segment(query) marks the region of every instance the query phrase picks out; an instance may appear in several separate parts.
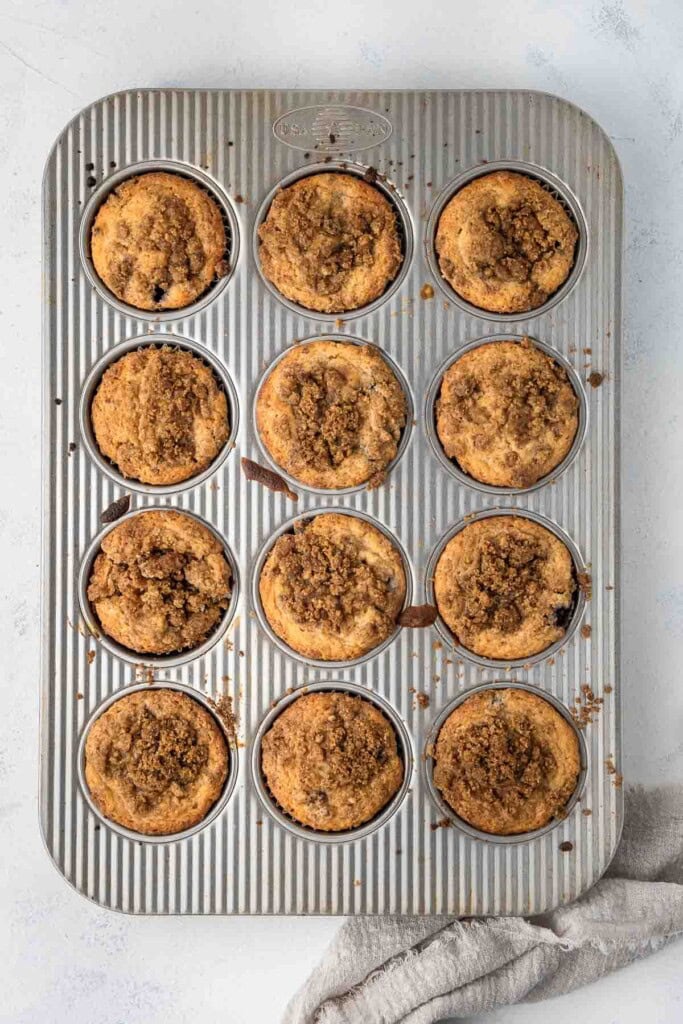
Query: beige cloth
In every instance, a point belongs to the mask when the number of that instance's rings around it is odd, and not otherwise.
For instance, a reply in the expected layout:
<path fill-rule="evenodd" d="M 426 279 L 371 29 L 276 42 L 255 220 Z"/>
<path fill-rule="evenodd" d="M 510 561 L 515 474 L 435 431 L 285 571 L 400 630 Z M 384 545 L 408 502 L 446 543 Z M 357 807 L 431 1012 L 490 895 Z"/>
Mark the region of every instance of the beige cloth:
<path fill-rule="evenodd" d="M 514 1002 L 537 1001 L 571 991 L 656 950 L 683 933 L 683 787 L 628 790 L 624 831 L 617 854 L 605 877 L 575 903 L 535 919 L 500 918 L 460 921 L 445 917 L 353 918 L 344 924 L 316 970 L 289 1004 L 282 1024 L 433 1024 L 446 1018 L 463 1018 Z"/>

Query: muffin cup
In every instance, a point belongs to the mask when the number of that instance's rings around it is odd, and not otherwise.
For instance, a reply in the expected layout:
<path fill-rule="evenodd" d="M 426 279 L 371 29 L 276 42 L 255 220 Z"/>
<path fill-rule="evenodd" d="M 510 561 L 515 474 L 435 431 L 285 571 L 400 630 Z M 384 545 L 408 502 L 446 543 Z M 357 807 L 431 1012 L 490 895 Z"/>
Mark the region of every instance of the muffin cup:
<path fill-rule="evenodd" d="M 414 766 L 414 758 L 409 733 L 402 719 L 391 705 L 382 697 L 356 684 L 340 681 L 330 680 L 300 687 L 277 702 L 261 722 L 253 743 L 251 762 L 253 780 L 258 795 L 269 814 L 280 826 L 299 838 L 326 845 L 331 845 L 360 840 L 380 829 L 398 810 L 410 787 Z M 356 828 L 337 832 L 325 832 L 302 825 L 283 810 L 270 792 L 261 767 L 261 754 L 263 738 L 280 714 L 296 700 L 308 693 L 337 692 L 360 697 L 372 704 L 382 712 L 392 725 L 396 736 L 398 751 L 404 766 L 404 776 L 400 788 L 385 806 L 372 819 Z"/>
<path fill-rule="evenodd" d="M 392 358 L 379 346 L 360 338 L 336 333 L 322 333 L 307 338 L 287 347 L 271 362 L 258 381 L 252 403 L 253 431 L 263 456 L 279 475 L 283 477 L 293 490 L 301 489 L 324 497 L 350 494 L 366 490 L 368 486 L 368 480 L 352 487 L 340 488 L 320 488 L 305 484 L 284 470 L 273 458 L 263 442 L 257 423 L 257 404 L 260 392 L 266 380 L 282 360 L 295 349 L 320 341 L 341 343 L 373 348 L 378 352 L 394 374 L 402 389 L 406 403 L 406 422 L 402 430 L 396 455 L 385 469 L 387 476 L 391 473 L 402 457 L 409 443 L 413 420 L 415 404 L 410 386 L 402 371 Z"/>
<path fill-rule="evenodd" d="M 571 617 L 562 637 L 543 651 L 525 658 L 509 660 L 485 658 L 459 644 L 439 612 L 434 625 L 442 640 L 462 658 L 481 667 L 499 670 L 526 669 L 553 656 L 570 641 L 577 629 L 584 613 L 586 601 L 584 594 L 578 583 L 579 574 L 586 573 L 586 568 L 579 550 L 573 540 L 561 527 L 537 513 L 519 508 L 504 507 L 485 510 L 468 516 L 456 524 L 443 536 L 430 556 L 426 571 L 426 583 L 427 601 L 438 609 L 435 596 L 434 577 L 439 560 L 450 540 L 473 522 L 499 516 L 514 516 L 531 520 L 549 531 L 565 545 L 572 558 L 576 583 L 576 591 L 573 605 L 569 612 Z"/>
<path fill-rule="evenodd" d="M 274 198 L 279 191 L 302 179 L 321 174 L 341 173 L 363 180 L 369 168 L 365 165 L 349 163 L 345 161 L 334 160 L 327 163 L 310 164 L 300 168 L 281 179 L 265 198 L 257 213 L 253 234 L 253 249 L 254 259 L 263 283 L 271 295 L 291 311 L 299 316 L 321 322 L 335 321 L 340 318 L 345 321 L 361 317 L 373 312 L 392 297 L 403 283 L 411 264 L 414 251 L 412 222 L 408 210 L 397 191 L 379 178 L 371 183 L 391 205 L 396 216 L 403 260 L 396 277 L 389 283 L 383 294 L 369 304 L 350 310 L 341 310 L 331 313 L 313 310 L 293 302 L 284 296 L 264 274 L 261 267 L 258 229 L 266 219 Z"/>
<path fill-rule="evenodd" d="M 357 658 L 349 660 L 317 660 L 298 653 L 281 639 L 272 628 L 267 618 L 261 601 L 259 589 L 260 577 L 268 556 L 274 545 L 281 536 L 292 532 L 296 523 L 313 519 L 326 514 L 339 514 L 353 516 L 373 526 L 389 540 L 400 556 L 406 580 L 406 593 L 403 608 L 407 607 L 411 604 L 413 591 L 413 580 L 410 562 L 404 548 L 387 527 L 366 513 L 341 507 L 325 507 L 304 512 L 286 521 L 269 538 L 259 552 L 252 572 L 251 591 L 252 604 L 261 627 L 273 644 L 279 648 L 281 652 L 309 666 L 326 669 L 346 669 L 363 664 L 380 654 L 396 639 L 402 629 L 398 624 L 392 634 L 376 647 Z"/>
<path fill-rule="evenodd" d="M 78 592 L 81 612 L 90 632 L 107 651 L 123 661 L 130 664 L 161 669 L 168 669 L 182 665 L 201 657 L 214 647 L 224 635 L 234 616 L 239 598 L 239 571 L 236 560 L 224 537 L 208 522 L 190 511 L 169 506 L 153 505 L 131 511 L 105 527 L 91 542 L 82 559 L 78 579 Z M 231 571 L 231 593 L 228 606 L 216 627 L 202 643 L 196 647 L 166 655 L 151 655 L 137 652 L 120 644 L 104 632 L 87 596 L 87 591 L 95 559 L 100 552 L 103 539 L 124 521 L 153 511 L 170 511 L 187 516 L 205 527 L 220 543 Z"/>
<path fill-rule="evenodd" d="M 464 691 L 443 708 L 433 723 L 425 741 L 423 761 L 426 785 L 430 796 L 441 817 L 447 818 L 452 825 L 472 838 L 488 843 L 503 845 L 525 843 L 542 837 L 564 824 L 582 795 L 587 776 L 588 756 L 585 740 L 565 705 L 554 696 L 529 684 L 507 681 L 497 681 L 483 684 Z M 512 835 L 500 835 L 479 830 L 457 815 L 456 811 L 448 804 L 435 784 L 433 776 L 435 761 L 433 753 L 441 729 L 453 711 L 472 696 L 489 690 L 518 689 L 529 693 L 546 701 L 568 722 L 578 739 L 581 767 L 575 789 L 565 806 L 563 815 L 553 819 L 540 829 Z"/>
<path fill-rule="evenodd" d="M 507 160 L 492 162 L 472 167 L 451 181 L 438 196 L 429 214 L 424 242 L 427 261 L 434 277 L 446 298 L 468 314 L 492 322 L 522 322 L 545 314 L 566 298 L 578 283 L 586 263 L 588 248 L 588 228 L 586 219 L 578 199 L 565 183 L 551 172 L 539 166 L 520 161 Z M 483 309 L 472 304 L 462 298 L 442 275 L 435 246 L 438 224 L 448 202 L 466 185 L 478 178 L 503 170 L 516 172 L 536 181 L 560 202 L 576 227 L 579 235 L 575 251 L 574 263 L 566 280 L 543 304 L 531 310 L 515 313 L 501 313 Z"/>
<path fill-rule="evenodd" d="M 223 812 L 231 797 L 237 780 L 238 766 L 237 752 L 224 724 L 206 696 L 186 685 L 164 681 L 150 684 L 144 683 L 124 687 L 103 701 L 92 713 L 83 727 L 77 750 L 77 775 L 82 795 L 88 807 L 101 824 L 124 838 L 141 843 L 156 845 L 181 841 L 195 835 L 209 825 Z M 136 692 L 149 692 L 153 690 L 170 690 L 184 694 L 196 702 L 211 714 L 225 739 L 228 752 L 228 774 L 222 793 L 203 819 L 182 832 L 165 835 L 149 835 L 132 830 L 107 818 L 93 801 L 85 776 L 85 750 L 89 731 L 96 720 L 117 701 Z"/>
<path fill-rule="evenodd" d="M 589 407 L 585 389 L 577 372 L 564 356 L 550 346 L 526 335 L 508 333 L 494 334 L 476 339 L 460 348 L 440 365 L 428 388 L 425 399 L 424 418 L 425 431 L 434 452 L 441 466 L 464 486 L 492 495 L 517 495 L 531 493 L 553 482 L 571 466 L 582 448 L 588 429 Z M 448 369 L 466 353 L 491 343 L 507 341 L 520 342 L 528 336 L 532 344 L 565 370 L 578 401 L 578 426 L 571 448 L 556 468 L 527 488 L 503 487 L 480 482 L 460 468 L 456 459 L 447 457 L 436 430 L 436 403 L 439 397 L 443 378 Z"/>
<path fill-rule="evenodd" d="M 152 495 L 165 495 L 177 493 L 198 486 L 213 475 L 223 463 L 235 446 L 239 425 L 239 400 L 235 386 L 226 368 L 215 354 L 199 343 L 175 334 L 164 333 L 151 335 L 145 334 L 122 342 L 106 352 L 93 366 L 87 375 L 82 388 L 79 410 L 79 424 L 81 434 L 90 457 L 100 470 L 122 488 Z M 227 441 L 209 466 L 197 474 L 175 484 L 165 485 L 151 485 L 124 476 L 109 459 L 102 454 L 98 446 L 91 420 L 91 405 L 98 387 L 106 370 L 121 358 L 131 352 L 151 347 L 158 348 L 167 346 L 187 352 L 201 359 L 213 372 L 227 399 L 230 432 Z"/>
<path fill-rule="evenodd" d="M 228 198 L 216 181 L 198 168 L 183 163 L 167 160 L 150 160 L 145 162 L 130 165 L 109 175 L 93 193 L 84 209 L 79 230 L 79 253 L 82 266 L 90 283 L 104 300 L 124 316 L 152 322 L 174 321 L 195 315 L 216 299 L 226 288 L 234 272 L 239 253 L 239 230 L 237 218 Z M 221 213 L 226 234 L 226 256 L 229 266 L 227 274 L 210 285 L 206 291 L 193 302 L 179 309 L 159 310 L 144 310 L 121 301 L 105 284 L 96 272 L 91 256 L 90 241 L 92 228 L 98 211 L 111 192 L 125 180 L 148 173 L 162 171 L 185 178 L 200 186 L 216 203 Z"/>

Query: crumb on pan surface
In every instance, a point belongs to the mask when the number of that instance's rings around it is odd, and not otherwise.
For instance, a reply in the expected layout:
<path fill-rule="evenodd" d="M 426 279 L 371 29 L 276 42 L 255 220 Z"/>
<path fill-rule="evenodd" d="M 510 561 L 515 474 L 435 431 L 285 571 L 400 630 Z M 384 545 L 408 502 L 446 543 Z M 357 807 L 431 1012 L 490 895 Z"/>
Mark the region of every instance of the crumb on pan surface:
<path fill-rule="evenodd" d="M 295 347 L 282 358 L 264 381 L 257 400 L 257 424 L 263 443 L 276 463 L 302 483 L 320 488 L 341 488 L 359 485 L 383 473 L 395 457 L 406 422 L 406 400 L 402 387 L 388 364 L 374 347 L 322 340 Z"/>
<path fill-rule="evenodd" d="M 455 460 L 463 471 L 482 483 L 497 486 L 523 488 L 530 487 L 557 467 L 570 451 L 578 428 L 578 400 L 565 369 L 534 345 L 527 337 L 520 342 L 499 341 L 483 344 L 465 353 L 448 368 L 443 377 L 436 406 L 436 431 L 447 456 Z"/>
<path fill-rule="evenodd" d="M 436 602 L 441 616 L 460 644 L 480 656 L 493 659 L 514 660 L 540 653 L 564 636 L 574 605 L 577 587 L 572 556 L 564 543 L 546 528 L 524 517 L 492 515 L 465 526 L 448 542 L 437 563 L 434 582 Z"/>
<path fill-rule="evenodd" d="M 259 256 L 264 275 L 286 298 L 307 308 L 328 313 L 349 311 L 365 305 L 380 297 L 398 272 L 403 259 L 395 211 L 380 190 L 353 175 L 332 173 L 317 173 L 301 179 L 279 191 L 273 200 L 265 220 L 259 227 Z"/>
<path fill-rule="evenodd" d="M 399 753 L 394 728 L 384 714 L 367 699 L 337 692 L 305 694 L 292 702 L 277 718 L 262 740 L 261 767 L 270 792 L 282 809 L 303 826 L 330 832 L 355 828 L 371 820 L 389 803 L 401 786 L 405 769 Z"/>
<path fill-rule="evenodd" d="M 441 728 L 434 752 L 434 783 L 450 807 L 473 827 L 492 834 L 509 835 L 529 832 L 543 827 L 562 814 L 576 788 L 581 768 L 579 743 L 573 728 L 549 702 L 534 694 L 518 689 L 493 689 L 473 695 L 454 710 Z"/>
<path fill-rule="evenodd" d="M 210 465 L 227 442 L 230 432 L 227 399 L 212 371 L 197 355 L 168 346 L 147 346 L 120 357 L 104 373 L 91 404 L 91 420 L 98 448 L 103 456 L 116 465 L 123 476 L 151 485 L 170 485 L 184 481 L 200 473 Z"/>
<path fill-rule="evenodd" d="M 115 527 L 103 538 L 100 552 L 95 559 L 88 586 L 87 595 L 103 631 L 119 643 L 138 653 L 169 654 L 200 645 L 218 624 L 228 606 L 231 590 L 231 571 L 220 542 L 203 524 L 180 512 L 155 510 L 136 514 Z"/>
<path fill-rule="evenodd" d="M 484 310 L 502 313 L 526 312 L 543 305 L 567 279 L 573 266 L 578 233 L 575 224 L 560 202 L 536 180 L 523 174 L 502 170 L 483 175 L 461 188 L 445 207 L 437 226 L 435 246 L 442 275 L 463 299 Z"/>
<path fill-rule="evenodd" d="M 127 695 L 116 701 L 96 719 L 89 731 L 85 746 L 85 780 L 93 801 L 107 819 L 142 834 L 168 835 L 180 832 L 203 820 L 223 791 L 229 769 L 229 758 L 226 740 L 213 718 L 197 701 L 177 691 L 156 689 Z"/>
<path fill-rule="evenodd" d="M 226 276 L 228 269 L 226 257 L 227 240 L 221 212 L 217 204 L 200 185 L 177 174 L 162 172 L 150 172 L 125 180 L 113 189 L 96 214 L 91 232 L 90 247 L 95 271 L 107 287 L 122 301 L 139 309 L 151 311 L 181 308 L 196 301 L 217 278 Z"/>
<path fill-rule="evenodd" d="M 384 642 L 395 630 L 406 592 L 406 581 L 400 554 L 386 536 L 373 525 L 353 515 L 329 513 L 298 524 L 295 532 L 281 535 L 272 547 L 260 575 L 259 591 L 264 613 L 272 629 L 288 646 L 302 655 L 321 660 L 350 660 L 361 656 Z"/>

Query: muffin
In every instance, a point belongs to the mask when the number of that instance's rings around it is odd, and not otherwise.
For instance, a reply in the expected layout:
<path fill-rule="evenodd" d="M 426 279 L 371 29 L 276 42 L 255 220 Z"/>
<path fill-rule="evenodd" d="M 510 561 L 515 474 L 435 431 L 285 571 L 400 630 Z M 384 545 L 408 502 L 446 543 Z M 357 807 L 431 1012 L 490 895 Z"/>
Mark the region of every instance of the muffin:
<path fill-rule="evenodd" d="M 196 700 L 174 690 L 151 689 L 130 694 L 116 701 L 95 720 L 88 734 L 85 746 L 85 780 L 93 801 L 107 819 L 144 835 L 169 835 L 188 829 L 204 819 L 223 791 L 229 768 L 228 748 L 223 734 L 211 715 Z"/>
<path fill-rule="evenodd" d="M 482 657 L 505 660 L 521 659 L 541 652 L 564 636 L 575 603 L 576 581 L 572 556 L 563 542 L 547 529 L 525 517 L 493 515 L 469 524 L 449 541 L 439 559 L 434 578 L 435 597 L 439 613 L 459 644 Z"/>
<path fill-rule="evenodd" d="M 406 581 L 400 554 L 383 533 L 366 521 L 352 515 L 329 513 L 298 523 L 293 533 L 279 537 L 269 554 L 260 575 L 259 591 L 264 613 L 273 631 L 292 649 L 302 655 L 319 660 L 340 661 L 358 658 L 384 642 L 395 631 L 406 593 Z"/>
<path fill-rule="evenodd" d="M 98 210 L 91 232 L 90 245 L 92 259 L 96 273 L 111 292 L 128 305 L 148 311 L 182 308 L 197 300 L 216 279 L 225 276 L 229 270 L 226 258 L 227 240 L 221 212 L 217 204 L 199 185 L 179 175 L 162 172 L 152 172 L 125 180 L 115 188 Z"/>
<path fill-rule="evenodd" d="M 265 276 L 284 297 L 308 309 L 328 313 L 344 312 L 364 306 L 381 296 L 398 272 L 403 259 L 395 213 L 390 203 L 378 189 L 353 175 L 333 173 L 319 173 L 299 180 L 278 192 L 259 231 L 261 268 Z"/>
<path fill-rule="evenodd" d="M 507 314 L 529 311 L 543 305 L 567 279 L 572 268 L 578 233 L 574 223 L 560 202 L 537 181 L 525 175 L 508 171 L 497 171 L 479 177 L 458 191 L 445 207 L 438 224 L 435 245 L 442 275 L 462 298 L 483 310 Z"/>
<path fill-rule="evenodd" d="M 321 488 L 345 488 L 368 482 L 375 485 L 383 480 L 386 468 L 395 457 L 406 420 L 406 402 L 403 390 L 396 377 L 378 351 L 374 347 L 328 341 L 317 341 L 292 348 L 277 364 L 260 389 L 256 407 L 257 426 L 265 447 L 277 464 L 303 484 Z"/>
<path fill-rule="evenodd" d="M 299 697 L 280 714 L 263 738 L 261 760 L 262 771 L 271 794 L 284 811 L 302 825 L 328 833 L 356 828 L 375 817 L 397 793 L 404 778 L 404 766 L 398 751 L 395 730 L 383 713 L 369 701 L 340 692 L 316 692 Z"/>
<path fill-rule="evenodd" d="M 578 427 L 578 400 L 564 368 L 525 338 L 522 342 L 502 341 L 484 344 L 465 353 L 451 365 L 444 375 L 436 408 L 437 433 L 447 456 L 456 460 L 463 471 L 482 483 L 504 487 L 527 488 L 553 471 L 563 460 L 572 446 Z"/>
<path fill-rule="evenodd" d="M 104 537 L 90 576 L 87 595 L 104 633 L 130 650 L 143 654 L 170 654 L 200 645 L 218 625 L 228 605 L 231 592 L 231 571 L 221 544 L 207 527 L 187 515 L 171 510 L 139 512 L 116 526 Z"/>
<path fill-rule="evenodd" d="M 126 354 L 110 366 L 103 375 L 92 402 L 90 414 L 97 445 L 102 455 L 113 463 L 125 477 L 153 485 L 170 485 L 182 482 L 202 472 L 211 464 L 228 440 L 229 428 L 227 399 L 212 371 L 201 359 L 188 352 L 165 346 L 161 348 L 150 346 Z"/>
<path fill-rule="evenodd" d="M 479 830 L 499 835 L 519 834 L 542 828 L 554 818 L 561 817 L 576 788 L 581 768 L 579 745 L 575 730 L 547 700 L 521 689 L 492 689 L 472 695 L 455 709 L 441 728 L 433 755 L 435 761 L 433 780 L 445 800 L 458 816 Z"/>

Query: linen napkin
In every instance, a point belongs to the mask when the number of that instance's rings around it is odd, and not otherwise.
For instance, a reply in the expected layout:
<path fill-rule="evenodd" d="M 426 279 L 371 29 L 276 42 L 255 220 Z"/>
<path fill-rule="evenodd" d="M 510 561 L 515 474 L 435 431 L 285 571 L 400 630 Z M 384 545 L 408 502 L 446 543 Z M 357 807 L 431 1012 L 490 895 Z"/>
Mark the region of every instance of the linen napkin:
<path fill-rule="evenodd" d="M 539 1000 L 569 992 L 658 949 L 683 933 L 683 786 L 627 789 L 624 833 L 614 860 L 605 876 L 577 902 L 537 918 L 493 918 L 458 920 L 447 916 L 355 918 L 345 922 L 318 967 L 288 1005 L 282 1024 L 431 1024 L 449 1017 L 466 1017 L 512 1003 Z"/>

